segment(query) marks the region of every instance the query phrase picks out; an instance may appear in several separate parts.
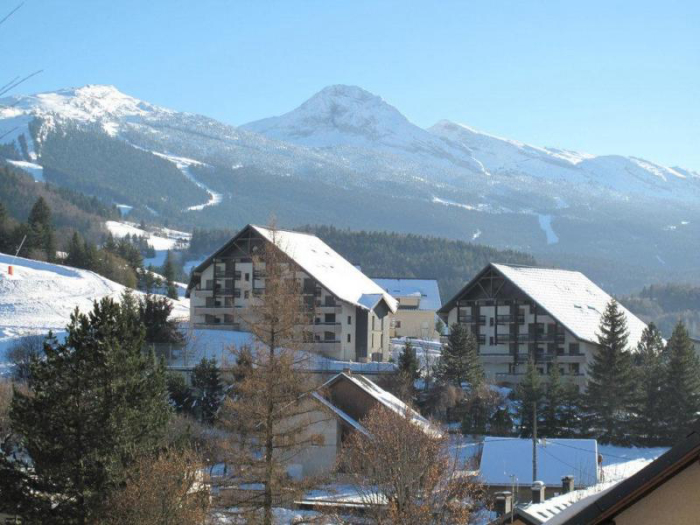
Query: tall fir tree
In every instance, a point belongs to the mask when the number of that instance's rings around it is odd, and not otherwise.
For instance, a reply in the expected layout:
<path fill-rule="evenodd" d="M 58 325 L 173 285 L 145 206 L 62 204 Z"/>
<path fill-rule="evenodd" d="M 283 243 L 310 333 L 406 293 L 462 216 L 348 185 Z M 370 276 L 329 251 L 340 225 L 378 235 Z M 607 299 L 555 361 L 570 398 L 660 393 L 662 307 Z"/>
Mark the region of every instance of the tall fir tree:
<path fill-rule="evenodd" d="M 86 257 L 84 249 L 84 242 L 81 238 L 78 232 L 74 232 L 68 245 L 67 250 L 67 257 L 65 263 L 70 266 L 78 268 L 86 268 Z"/>
<path fill-rule="evenodd" d="M 531 437 L 533 433 L 533 423 L 535 411 L 537 412 L 537 419 L 538 427 L 543 424 L 543 414 L 542 410 L 543 406 L 544 389 L 540 375 L 534 364 L 532 357 L 529 358 L 524 378 L 517 386 L 514 392 L 516 404 L 517 416 L 519 420 L 519 433 L 521 437 Z"/>
<path fill-rule="evenodd" d="M 638 344 L 634 359 L 637 366 L 637 378 L 638 392 L 635 436 L 639 444 L 650 446 L 658 446 L 664 444 L 665 429 L 664 422 L 667 407 L 662 395 L 666 380 L 666 368 L 664 362 L 664 342 L 660 332 L 652 322 L 644 330 Z"/>
<path fill-rule="evenodd" d="M 542 407 L 542 415 L 543 423 L 541 432 L 543 436 L 550 437 L 560 437 L 563 431 L 562 424 L 562 413 L 564 409 L 565 399 L 565 388 L 562 383 L 558 360 L 555 359 L 551 365 L 548 380 L 544 392 Z"/>
<path fill-rule="evenodd" d="M 420 363 L 417 357 L 416 350 L 412 343 L 407 340 L 398 357 L 398 372 L 404 375 L 413 382 L 420 377 Z"/>
<path fill-rule="evenodd" d="M 194 393 L 194 397 L 200 415 L 203 422 L 210 424 L 214 422 L 217 416 L 219 409 L 223 402 L 224 394 L 224 388 L 220 376 L 220 372 L 215 359 L 209 359 L 203 358 L 194 368 L 192 378 L 192 386 Z"/>
<path fill-rule="evenodd" d="M 443 381 L 451 383 L 457 386 L 467 383 L 472 390 L 477 390 L 484 383 L 484 371 L 478 355 L 478 344 L 476 338 L 464 324 L 454 323 L 450 328 L 447 344 L 443 346 L 442 353 L 438 369 L 438 375 Z"/>
<path fill-rule="evenodd" d="M 154 451 L 161 442 L 170 413 L 163 367 L 156 364 L 153 357 L 142 354 L 143 328 L 133 313 L 123 311 L 117 303 L 105 297 L 87 314 L 76 312 L 72 315 L 64 344 L 51 336 L 45 346 L 45 359 L 35 361 L 31 367 L 32 378 L 28 394 L 15 391 L 11 409 L 11 427 L 18 440 L 12 454 L 0 456 L 0 493 L 11 494 L 16 513 L 27 523 L 85 524 L 98 522 L 106 498 L 123 482 L 125 468 L 136 455 Z"/>
<path fill-rule="evenodd" d="M 662 396 L 665 407 L 665 415 L 664 420 L 667 445 L 671 445 L 685 436 L 689 428 L 697 419 L 700 412 L 700 364 L 684 324 L 680 321 L 675 327 L 667 346 L 666 353 L 668 358 L 667 371 Z"/>
<path fill-rule="evenodd" d="M 151 344 L 174 344 L 181 343 L 184 337 L 182 333 L 179 329 L 177 321 L 169 318 L 173 308 L 172 302 L 165 297 L 153 295 L 147 295 L 138 302 L 138 309 L 139 317 L 145 328 L 145 342 Z"/>
<path fill-rule="evenodd" d="M 602 315 L 598 338 L 598 346 L 588 367 L 588 384 L 586 396 L 587 426 L 596 438 L 603 443 L 628 444 L 632 441 L 632 427 L 636 396 L 635 374 L 632 357 L 628 347 L 628 333 L 625 313 L 613 298 Z"/>
<path fill-rule="evenodd" d="M 54 230 L 52 225 L 50 208 L 43 197 L 39 197 L 30 211 L 27 222 L 29 229 L 28 243 L 30 249 L 39 250 L 44 252 L 47 261 L 51 261 L 55 260 L 55 243 Z"/>
<path fill-rule="evenodd" d="M 175 270 L 170 250 L 168 250 L 166 256 L 165 261 L 163 267 L 163 275 L 165 279 L 166 283 L 167 291 L 167 296 L 171 299 L 178 300 L 178 295 L 177 288 L 175 284 Z"/>

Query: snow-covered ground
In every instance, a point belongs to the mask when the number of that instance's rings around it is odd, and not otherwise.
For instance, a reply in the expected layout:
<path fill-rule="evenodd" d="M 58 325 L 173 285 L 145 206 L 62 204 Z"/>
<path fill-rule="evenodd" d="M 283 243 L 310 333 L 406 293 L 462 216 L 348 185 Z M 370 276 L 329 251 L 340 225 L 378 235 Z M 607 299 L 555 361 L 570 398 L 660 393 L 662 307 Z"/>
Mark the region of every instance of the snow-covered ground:
<path fill-rule="evenodd" d="M 44 182 L 45 180 L 43 174 L 43 168 L 41 165 L 34 163 L 25 161 L 9 160 L 8 158 L 7 162 L 12 165 L 23 170 L 28 173 L 33 177 L 36 182 Z"/>
<path fill-rule="evenodd" d="M 161 153 L 153 151 L 153 154 L 174 163 L 183 174 L 189 180 L 209 194 L 209 200 L 205 203 L 188 207 L 186 211 L 200 211 L 206 207 L 216 205 L 220 203 L 222 199 L 222 194 L 215 192 L 203 183 L 195 178 L 190 169 L 193 166 L 206 166 L 206 164 L 196 160 L 188 158 Z"/>
<path fill-rule="evenodd" d="M 58 333 L 62 333 L 76 307 L 85 313 L 91 309 L 93 301 L 106 297 L 119 298 L 126 288 L 93 272 L 60 265 L 31 260 L 0 253 L 0 375 L 5 366 L 5 352 L 13 343 L 17 339 L 24 336 L 45 334 L 50 330 Z M 189 318 L 189 300 L 174 301 L 173 316 L 179 318 Z M 13 275 L 9 275 L 8 265 L 13 265 Z"/>
<path fill-rule="evenodd" d="M 609 482 L 620 481 L 629 477 L 643 468 L 668 450 L 668 447 L 641 448 L 633 447 L 620 447 L 612 445 L 598 445 L 598 452 L 603 456 L 603 479 L 600 481 Z"/>
<path fill-rule="evenodd" d="M 154 249 L 156 253 L 156 257 L 144 259 L 144 265 L 162 266 L 164 262 L 168 250 L 184 249 L 188 246 L 191 235 L 190 233 L 164 228 L 158 228 L 157 233 L 149 232 L 140 228 L 138 224 L 126 221 L 107 221 L 106 226 L 115 238 L 121 238 L 126 236 L 126 234 L 146 237 L 148 242 Z"/>

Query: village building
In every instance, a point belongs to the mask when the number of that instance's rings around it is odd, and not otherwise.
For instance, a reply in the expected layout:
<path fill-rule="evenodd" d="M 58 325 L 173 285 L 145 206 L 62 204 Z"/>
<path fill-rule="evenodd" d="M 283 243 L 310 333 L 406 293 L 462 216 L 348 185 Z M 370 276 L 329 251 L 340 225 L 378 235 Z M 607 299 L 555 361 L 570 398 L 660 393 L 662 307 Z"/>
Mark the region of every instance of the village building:
<path fill-rule="evenodd" d="M 700 483 L 700 424 L 696 423 L 694 429 L 690 430 L 686 437 L 664 454 L 633 475 L 608 489 L 580 500 L 545 523 L 549 525 L 655 525 L 662 524 L 685 525 L 694 525 L 700 522 L 700 499 L 697 494 Z"/>
<path fill-rule="evenodd" d="M 332 359 L 347 361 L 387 361 L 390 357 L 390 329 L 392 316 L 397 308 L 397 301 L 320 239 L 312 234 L 248 225 L 193 270 L 186 294 L 190 299 L 191 324 L 195 328 L 247 331 L 246 310 L 265 290 L 265 268 L 256 259 L 256 253 L 265 243 L 276 246 L 293 266 L 309 312 L 310 324 L 298 328 L 304 335 L 304 349 Z"/>
<path fill-rule="evenodd" d="M 347 370 L 337 374 L 304 399 L 308 407 L 304 414 L 308 424 L 302 431 L 309 436 L 321 437 L 299 450 L 295 450 L 289 454 L 292 458 L 288 465 L 288 470 L 294 477 L 310 477 L 329 473 L 335 468 L 338 455 L 346 438 L 353 432 L 368 433 L 361 423 L 363 419 L 374 407 L 381 406 L 403 417 L 408 417 L 417 425 L 432 435 L 439 435 L 439 431 L 433 427 L 428 421 L 394 395 L 386 391 L 366 377 Z"/>
<path fill-rule="evenodd" d="M 563 378 L 583 389 L 586 384 L 588 366 L 597 348 L 600 322 L 605 309 L 612 297 L 581 273 L 573 271 L 491 263 L 482 270 L 439 310 L 439 315 L 449 326 L 458 323 L 468 326 L 477 339 L 480 357 L 488 380 L 504 386 L 515 386 L 523 378 L 530 355 L 541 374 L 548 374 L 556 361 Z M 629 332 L 629 347 L 636 348 L 646 324 L 620 304 L 620 309 L 625 315 Z"/>
<path fill-rule="evenodd" d="M 378 285 L 398 301 L 398 308 L 393 318 L 393 322 L 390 331 L 391 337 L 400 338 L 414 338 L 426 340 L 438 340 L 440 335 L 435 329 L 437 319 L 437 311 L 442 307 L 438 283 L 435 279 L 389 278 L 372 278 Z"/>
<path fill-rule="evenodd" d="M 532 501 L 533 496 L 542 501 L 562 493 L 563 478 L 571 479 L 568 491 L 584 489 L 597 485 L 599 478 L 598 451 L 596 439 L 570 439 L 562 438 L 540 439 L 537 443 L 537 475 L 533 480 L 533 441 L 529 439 L 485 436 L 479 464 L 479 476 L 488 493 L 494 496 L 500 492 L 509 491 L 512 495 L 514 504 Z M 533 489 L 536 484 L 537 490 Z"/>

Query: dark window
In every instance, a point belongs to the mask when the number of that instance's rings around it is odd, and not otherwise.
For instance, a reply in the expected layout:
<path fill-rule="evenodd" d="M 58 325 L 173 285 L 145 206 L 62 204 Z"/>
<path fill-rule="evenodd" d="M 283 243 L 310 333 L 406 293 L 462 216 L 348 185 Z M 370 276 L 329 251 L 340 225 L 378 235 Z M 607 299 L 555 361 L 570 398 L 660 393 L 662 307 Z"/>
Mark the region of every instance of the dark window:
<path fill-rule="evenodd" d="M 349 316 L 347 318 L 347 324 L 350 325 L 352 324 L 352 318 L 353 317 Z"/>
<path fill-rule="evenodd" d="M 249 273 L 245 273 L 245 281 L 249 281 L 250 279 L 250 275 Z"/>
<path fill-rule="evenodd" d="M 327 341 L 334 341 L 335 339 L 335 334 L 332 332 L 330 332 L 326 331 L 325 333 L 324 331 L 324 340 Z"/>
<path fill-rule="evenodd" d="M 249 298 L 249 293 L 251 293 L 247 290 L 245 290 L 244 293 L 244 298 L 247 299 Z"/>
<path fill-rule="evenodd" d="M 401 328 L 401 322 L 400 320 L 396 320 L 395 323 L 395 327 L 397 328 Z"/>
<path fill-rule="evenodd" d="M 348 333 L 347 336 L 347 342 L 350 343 L 351 341 L 351 334 Z"/>
<path fill-rule="evenodd" d="M 494 345 L 494 338 L 495 337 L 491 336 L 489 338 L 489 345 L 492 346 Z"/>

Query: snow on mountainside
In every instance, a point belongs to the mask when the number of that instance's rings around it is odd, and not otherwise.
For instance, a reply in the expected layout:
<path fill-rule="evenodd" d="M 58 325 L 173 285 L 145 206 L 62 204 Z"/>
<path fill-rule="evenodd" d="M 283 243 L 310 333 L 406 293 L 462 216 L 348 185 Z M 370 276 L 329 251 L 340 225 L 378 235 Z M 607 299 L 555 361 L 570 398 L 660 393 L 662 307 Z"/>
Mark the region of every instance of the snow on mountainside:
<path fill-rule="evenodd" d="M 92 302 L 107 296 L 118 300 L 125 288 L 121 285 L 89 271 L 7 255 L 0 253 L 0 363 L 6 349 L 19 337 L 28 335 L 45 334 L 50 330 L 57 332 L 63 331 L 76 307 L 85 312 L 92 310 Z M 189 318 L 189 300 L 174 301 L 173 318 Z M 8 264 L 13 266 L 13 275 L 9 275 Z"/>

